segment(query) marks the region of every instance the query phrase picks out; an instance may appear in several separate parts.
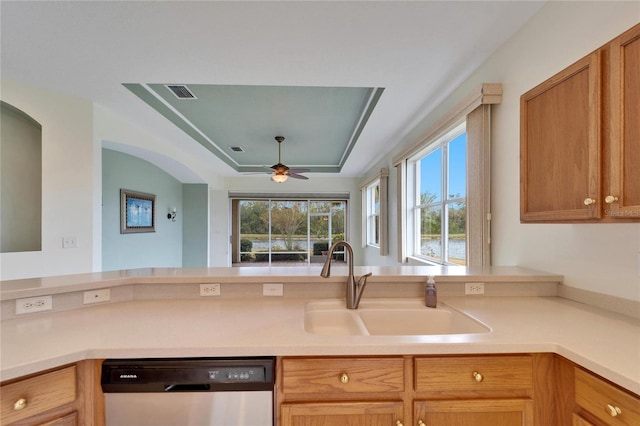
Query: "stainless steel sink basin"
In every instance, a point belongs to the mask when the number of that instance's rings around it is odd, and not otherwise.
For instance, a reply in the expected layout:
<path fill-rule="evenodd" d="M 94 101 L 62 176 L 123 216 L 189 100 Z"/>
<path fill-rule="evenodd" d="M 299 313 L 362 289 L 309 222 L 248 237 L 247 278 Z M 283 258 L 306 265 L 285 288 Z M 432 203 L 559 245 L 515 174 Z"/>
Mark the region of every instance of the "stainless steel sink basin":
<path fill-rule="evenodd" d="M 346 309 L 344 300 L 323 300 L 308 302 L 305 308 L 305 329 L 308 333 L 331 335 L 440 335 L 483 333 L 489 332 L 490 328 L 464 313 L 454 309 L 444 303 L 440 302 L 436 308 L 426 308 L 420 300 L 378 299 L 361 301 L 359 308 L 355 310 Z"/>

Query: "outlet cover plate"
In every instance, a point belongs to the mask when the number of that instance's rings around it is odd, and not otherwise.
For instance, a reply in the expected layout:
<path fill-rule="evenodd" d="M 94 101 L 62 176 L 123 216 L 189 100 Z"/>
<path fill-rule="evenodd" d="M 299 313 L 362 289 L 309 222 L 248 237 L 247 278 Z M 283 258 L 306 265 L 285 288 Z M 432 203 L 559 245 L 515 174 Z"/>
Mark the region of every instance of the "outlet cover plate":
<path fill-rule="evenodd" d="M 40 312 L 50 310 L 52 309 L 52 295 L 47 295 L 45 296 L 40 296 L 28 298 L 18 299 L 16 301 L 16 315 L 22 314 Z"/>
<path fill-rule="evenodd" d="M 110 288 L 101 289 L 86 291 L 83 294 L 83 304 L 89 304 L 102 302 L 106 302 L 110 300 Z"/>
<path fill-rule="evenodd" d="M 473 283 L 465 283 L 465 294 L 468 295 L 483 295 L 484 293 L 484 283 L 480 283 L 477 282 Z"/>
<path fill-rule="evenodd" d="M 206 296 L 204 297 L 215 296 L 220 296 L 221 294 L 221 285 L 218 283 L 211 283 L 207 284 L 200 284 L 200 296 Z"/>

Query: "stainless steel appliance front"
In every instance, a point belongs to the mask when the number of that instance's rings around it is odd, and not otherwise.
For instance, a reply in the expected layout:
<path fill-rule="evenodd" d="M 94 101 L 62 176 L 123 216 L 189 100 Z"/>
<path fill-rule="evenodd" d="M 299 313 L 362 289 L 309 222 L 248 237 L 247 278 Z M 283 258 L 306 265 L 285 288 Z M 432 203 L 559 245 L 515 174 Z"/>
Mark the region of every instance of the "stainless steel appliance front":
<path fill-rule="evenodd" d="M 274 359 L 269 357 L 256 358 L 129 359 L 119 360 L 112 359 L 103 361 L 101 382 L 105 395 L 106 426 L 274 426 Z"/>

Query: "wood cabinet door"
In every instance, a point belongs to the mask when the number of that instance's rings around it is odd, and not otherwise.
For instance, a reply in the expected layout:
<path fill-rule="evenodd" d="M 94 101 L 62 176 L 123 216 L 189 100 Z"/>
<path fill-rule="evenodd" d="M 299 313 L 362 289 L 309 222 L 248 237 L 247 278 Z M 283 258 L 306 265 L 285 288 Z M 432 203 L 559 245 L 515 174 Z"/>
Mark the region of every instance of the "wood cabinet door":
<path fill-rule="evenodd" d="M 399 421 L 402 425 L 403 407 L 403 402 L 398 401 L 394 402 L 371 402 L 317 403 L 287 403 L 281 405 L 281 426 L 373 426 L 396 426 Z"/>
<path fill-rule="evenodd" d="M 574 413 L 572 417 L 572 426 L 596 426 L 579 415 Z"/>
<path fill-rule="evenodd" d="M 631 219 L 640 220 L 640 25 L 637 25 L 610 43 L 609 61 L 610 65 L 609 84 L 610 88 L 609 107 L 609 121 L 610 155 L 608 165 L 608 173 L 610 177 L 609 186 L 604 195 L 606 199 L 605 214 L 613 219 Z"/>
<path fill-rule="evenodd" d="M 528 399 L 522 400 L 502 400 L 467 400 L 419 401 L 414 404 L 414 416 L 415 424 L 421 426 L 425 425 L 430 426 L 506 426 L 533 425 L 533 401 Z"/>
<path fill-rule="evenodd" d="M 48 422 L 38 425 L 39 426 L 78 426 L 78 416 L 76 412 L 70 414 Z"/>
<path fill-rule="evenodd" d="M 525 94 L 521 98 L 521 133 L 520 137 L 521 173 L 521 222 L 554 221 L 571 221 L 601 218 L 601 190 L 601 98 L 602 94 L 601 51 L 597 51 L 577 62 Z"/>

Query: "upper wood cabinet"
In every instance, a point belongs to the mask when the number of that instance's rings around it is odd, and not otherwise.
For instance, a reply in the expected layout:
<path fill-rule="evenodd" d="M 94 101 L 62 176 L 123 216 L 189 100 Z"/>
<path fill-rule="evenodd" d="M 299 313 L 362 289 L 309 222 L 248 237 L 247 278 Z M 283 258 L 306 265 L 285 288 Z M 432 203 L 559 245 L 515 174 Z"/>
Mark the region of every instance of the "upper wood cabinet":
<path fill-rule="evenodd" d="M 521 96 L 521 222 L 640 221 L 640 115 L 640 24 L 570 66 Z"/>
<path fill-rule="evenodd" d="M 609 71 L 609 111 L 608 133 L 609 153 L 608 180 L 604 187 L 609 189 L 605 192 L 606 213 L 613 218 L 634 218 L 640 221 L 640 24 L 613 40 L 609 45 L 608 55 Z"/>

